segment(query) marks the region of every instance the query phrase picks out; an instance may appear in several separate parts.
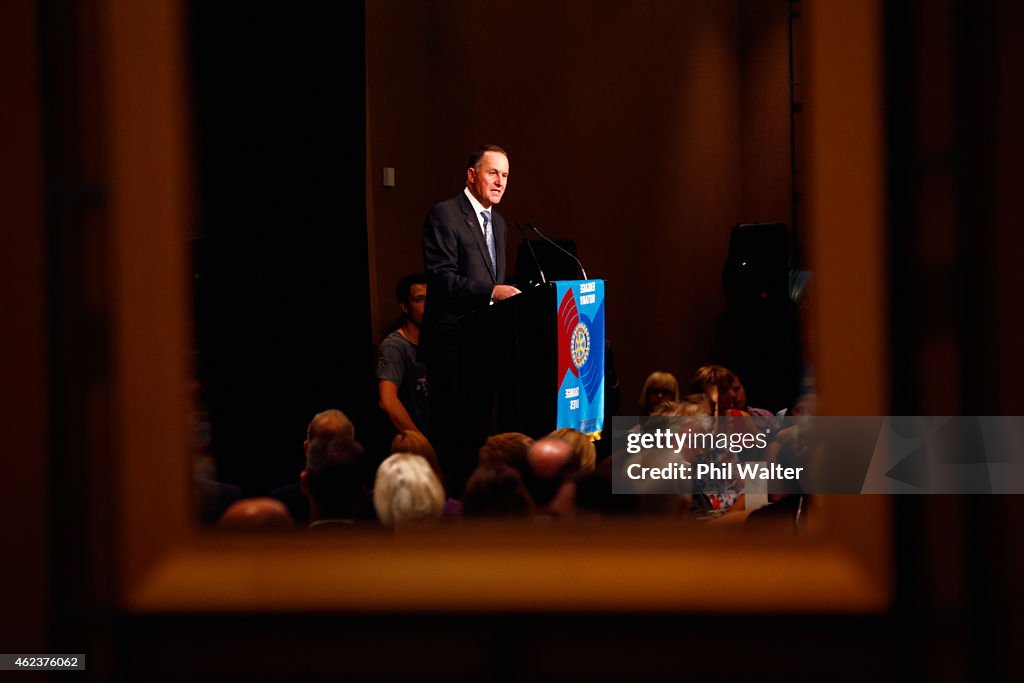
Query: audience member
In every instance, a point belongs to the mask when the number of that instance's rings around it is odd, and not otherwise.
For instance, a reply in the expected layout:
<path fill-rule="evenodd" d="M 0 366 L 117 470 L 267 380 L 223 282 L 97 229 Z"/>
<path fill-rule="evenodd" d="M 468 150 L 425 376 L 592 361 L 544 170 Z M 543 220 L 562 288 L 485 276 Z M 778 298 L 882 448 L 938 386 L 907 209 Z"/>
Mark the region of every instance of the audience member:
<path fill-rule="evenodd" d="M 328 409 L 315 415 L 307 426 L 306 437 L 303 443 L 303 452 L 308 463 L 308 453 L 311 442 L 315 439 L 329 439 L 337 436 L 355 440 L 355 429 L 353 423 L 342 411 L 335 409 Z M 281 501 L 287 508 L 290 515 L 296 522 L 303 525 L 309 523 L 309 501 L 298 481 L 274 489 L 270 493 L 271 497 Z"/>
<path fill-rule="evenodd" d="M 412 430 L 404 430 L 395 436 L 391 443 L 390 454 L 401 453 L 410 453 L 422 456 L 427 460 L 446 492 L 445 479 L 434 449 L 429 441 L 422 433 Z M 459 516 L 462 512 L 462 503 L 454 498 L 446 497 L 444 509 L 444 517 Z"/>
<path fill-rule="evenodd" d="M 382 340 L 376 373 L 379 405 L 397 430 L 415 430 L 429 434 L 428 382 L 425 364 L 417 360 L 417 352 L 427 293 L 427 276 L 423 272 L 403 277 L 396 286 L 396 299 L 402 314 L 400 327 Z"/>
<path fill-rule="evenodd" d="M 700 367 L 694 375 L 692 382 L 694 391 L 702 391 L 708 398 L 712 416 L 736 418 L 718 424 L 717 429 L 729 432 L 748 432 L 759 429 L 756 422 L 748 419 L 744 420 L 739 418 L 750 418 L 750 414 L 738 406 L 737 402 L 742 386 L 733 372 L 723 366 L 711 364 Z M 692 500 L 692 513 L 700 519 L 713 519 L 731 511 L 744 509 L 743 480 L 735 479 L 727 482 L 696 480 L 697 493 Z M 756 448 L 757 454 L 746 453 L 741 457 L 733 453 L 715 450 L 699 455 L 700 461 L 720 465 L 749 458 L 760 459 L 764 452 Z"/>
<path fill-rule="evenodd" d="M 409 453 L 422 456 L 429 464 L 439 479 L 443 482 L 443 477 L 435 450 L 424 434 L 415 430 L 408 429 L 398 432 L 391 443 L 389 454 L 404 453 Z"/>
<path fill-rule="evenodd" d="M 411 453 L 398 453 L 390 456 L 383 461 L 377 471 L 373 495 L 374 505 L 379 519 L 385 526 L 398 526 L 406 523 L 440 518 L 443 513 L 445 501 L 444 491 L 438 478 L 425 458 Z"/>
<path fill-rule="evenodd" d="M 755 417 L 774 417 L 774 413 L 767 409 L 748 406 L 747 401 L 746 391 L 744 386 L 737 375 L 733 372 L 733 383 L 731 388 L 731 392 L 734 397 L 733 402 L 733 408 Z"/>
<path fill-rule="evenodd" d="M 543 514 L 551 514 L 555 512 L 553 504 L 566 485 L 580 469 L 580 459 L 567 442 L 560 439 L 545 437 L 534 443 L 528 450 L 528 461 L 529 469 L 524 481 L 538 511 Z"/>
<path fill-rule="evenodd" d="M 294 529 L 294 523 L 284 504 L 276 499 L 265 497 L 240 500 L 229 507 L 221 517 L 217 524 L 218 528 L 231 529 L 258 529 L 263 530 Z"/>
<path fill-rule="evenodd" d="M 307 427 L 307 438 L 303 445 L 305 451 L 313 439 L 323 437 L 329 438 L 335 436 L 340 436 L 351 440 L 355 440 L 355 429 L 353 423 L 342 411 L 335 409 L 329 409 L 319 413 L 314 416 Z"/>
<path fill-rule="evenodd" d="M 571 428 L 560 428 L 550 433 L 547 437 L 559 439 L 566 442 L 574 450 L 575 457 L 579 459 L 580 467 L 580 471 L 592 471 L 595 469 L 597 456 L 595 445 L 589 437 L 578 430 Z"/>
<path fill-rule="evenodd" d="M 533 505 L 519 472 L 510 466 L 501 464 L 489 464 L 478 466 L 468 481 L 463 496 L 463 514 L 467 517 L 502 517 L 529 516 L 532 512 Z"/>
<path fill-rule="evenodd" d="M 652 414 L 654 416 L 665 416 L 706 417 L 711 415 L 711 410 L 710 403 L 705 395 L 701 394 L 689 394 L 682 400 L 677 402 L 673 401 L 661 404 Z"/>
<path fill-rule="evenodd" d="M 507 465 L 513 467 L 525 478 L 528 471 L 528 451 L 534 443 L 533 439 L 526 435 L 518 432 L 507 432 L 493 435 L 488 438 L 480 449 L 478 459 L 480 465 Z"/>
<path fill-rule="evenodd" d="M 726 416 L 729 410 L 734 408 L 734 403 L 736 396 L 733 385 L 735 377 L 731 371 L 721 365 L 706 365 L 699 368 L 694 375 L 692 382 L 694 392 L 702 392 L 708 397 L 711 407 L 711 415 L 716 416 Z"/>
<path fill-rule="evenodd" d="M 640 414 L 645 416 L 651 415 L 658 405 L 667 401 L 678 401 L 680 397 L 678 380 L 671 373 L 660 371 L 654 371 L 647 377 L 642 388 L 639 400 Z"/>
<path fill-rule="evenodd" d="M 756 409 L 757 415 L 747 410 L 745 390 L 738 376 L 726 367 L 715 365 L 708 365 L 700 368 L 695 375 L 694 383 L 703 387 L 706 393 L 717 394 L 718 400 L 717 406 L 712 400 L 713 415 L 731 418 L 723 425 L 719 425 L 720 429 L 732 432 L 744 432 L 753 434 L 767 431 L 769 443 L 773 441 L 781 423 L 781 418 L 777 418 L 768 410 Z M 765 449 L 752 448 L 743 454 L 742 459 L 763 460 L 767 452 Z M 718 412 L 713 412 L 716 407 Z"/>
<path fill-rule="evenodd" d="M 362 446 L 355 440 L 342 435 L 330 437 L 317 437 L 310 442 L 307 451 L 307 464 L 300 476 L 300 485 L 309 502 L 310 528 L 351 525 L 358 519 L 360 505 L 366 494 L 364 483 L 365 467 L 365 458 Z"/>

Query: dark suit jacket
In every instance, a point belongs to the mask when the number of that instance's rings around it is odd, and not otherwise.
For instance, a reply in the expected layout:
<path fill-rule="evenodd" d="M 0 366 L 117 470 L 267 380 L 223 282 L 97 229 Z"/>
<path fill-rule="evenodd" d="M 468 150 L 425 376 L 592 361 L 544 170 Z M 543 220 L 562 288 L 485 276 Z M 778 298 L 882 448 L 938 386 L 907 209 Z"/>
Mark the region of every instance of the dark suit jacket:
<path fill-rule="evenodd" d="M 507 227 L 504 218 L 491 207 L 497 262 L 496 273 L 492 274 L 489 255 L 481 224 L 464 192 L 460 192 L 457 196 L 434 206 L 428 213 L 423 228 L 423 248 L 425 269 L 430 277 L 423 333 L 430 337 L 444 337 L 452 333 L 463 315 L 487 306 L 494 286 L 503 283 L 506 275 L 506 243 Z M 420 341 L 430 345 L 430 339 Z"/>

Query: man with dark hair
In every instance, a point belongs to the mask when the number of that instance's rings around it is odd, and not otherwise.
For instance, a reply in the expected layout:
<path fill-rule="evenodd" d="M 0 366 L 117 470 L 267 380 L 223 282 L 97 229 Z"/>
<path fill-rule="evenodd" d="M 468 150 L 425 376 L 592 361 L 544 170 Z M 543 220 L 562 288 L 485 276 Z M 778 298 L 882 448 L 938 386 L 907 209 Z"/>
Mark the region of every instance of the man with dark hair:
<path fill-rule="evenodd" d="M 509 171 L 508 153 L 496 145 L 484 145 L 468 156 L 464 189 L 458 195 L 431 208 L 424 223 L 422 242 L 425 268 L 430 278 L 430 297 L 427 303 L 421 348 L 426 360 L 431 386 L 431 415 L 434 440 L 450 483 L 458 493 L 473 467 L 476 451 L 486 434 L 494 392 L 465 353 L 475 347 L 460 338 L 459 322 L 464 316 L 520 293 L 516 287 L 503 284 L 506 276 L 506 222 L 494 208 L 502 199 L 507 186 Z"/>
<path fill-rule="evenodd" d="M 396 289 L 396 299 L 402 314 L 401 326 L 382 340 L 376 374 L 378 388 L 379 406 L 385 411 L 396 430 L 414 430 L 429 435 L 428 384 L 425 364 L 417 358 L 417 351 L 427 295 L 427 276 L 423 272 L 402 277 Z"/>
<path fill-rule="evenodd" d="M 517 288 L 503 283 L 506 273 L 505 243 L 507 230 L 504 218 L 493 209 L 503 198 L 509 174 L 508 154 L 497 145 L 484 145 L 469 156 L 466 172 L 466 186 L 457 196 L 436 205 L 429 211 L 423 229 L 423 246 L 425 267 L 431 278 L 432 292 L 427 311 L 428 318 L 443 328 L 456 324 L 460 316 L 486 306 L 489 302 L 505 299 L 520 293 Z"/>
<path fill-rule="evenodd" d="M 363 449 L 359 442 L 342 434 L 329 437 L 318 437 L 311 442 L 306 453 L 306 466 L 300 476 L 300 486 L 309 503 L 311 528 L 329 525 L 353 525 L 359 514 L 359 509 L 366 496 L 364 481 L 366 477 L 366 463 Z"/>

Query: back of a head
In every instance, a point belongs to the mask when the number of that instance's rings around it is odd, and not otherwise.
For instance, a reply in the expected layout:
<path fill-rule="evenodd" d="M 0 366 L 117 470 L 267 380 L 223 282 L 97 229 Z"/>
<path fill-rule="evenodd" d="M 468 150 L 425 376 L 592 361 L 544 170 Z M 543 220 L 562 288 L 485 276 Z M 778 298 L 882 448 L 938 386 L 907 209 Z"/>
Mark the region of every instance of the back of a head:
<path fill-rule="evenodd" d="M 328 438 L 339 436 L 351 439 L 355 439 L 355 430 L 352 422 L 342 411 L 335 409 L 329 409 L 315 415 L 307 427 L 307 438 L 310 442 L 318 438 Z"/>
<path fill-rule="evenodd" d="M 422 456 L 428 461 L 438 478 L 442 478 L 442 473 L 435 450 L 425 435 L 418 431 L 409 429 L 405 429 L 396 434 L 391 443 L 389 454 L 404 453 L 409 453 Z"/>
<path fill-rule="evenodd" d="M 548 505 L 554 498 L 565 481 L 579 471 L 580 465 L 578 456 L 566 442 L 555 438 L 546 437 L 539 440 L 530 447 L 528 455 L 529 472 L 524 479 L 527 489 L 536 505 L 543 507 Z"/>
<path fill-rule="evenodd" d="M 700 417 L 711 417 L 711 406 L 707 395 L 700 393 L 694 393 L 686 396 L 682 402 L 682 409 L 681 414 L 685 416 Z"/>
<path fill-rule="evenodd" d="M 373 498 L 378 517 L 383 524 L 389 526 L 441 517 L 445 503 L 443 487 L 427 460 L 421 456 L 409 453 L 397 453 L 386 458 L 378 468 L 374 486 Z"/>
<path fill-rule="evenodd" d="M 506 465 L 518 470 L 522 476 L 528 471 L 528 451 L 534 443 L 533 439 L 526 435 L 518 432 L 507 432 L 489 436 L 479 451 L 479 465 Z"/>
<path fill-rule="evenodd" d="M 547 437 L 556 438 L 566 442 L 573 450 L 576 456 L 579 460 L 579 466 L 581 471 L 591 471 L 595 470 L 597 453 L 593 442 L 589 437 L 578 430 L 571 428 L 560 428 L 550 433 Z"/>
<path fill-rule="evenodd" d="M 306 478 L 310 495 L 316 504 L 320 518 L 353 518 L 364 493 L 364 479 L 366 475 L 366 464 L 364 450 L 359 442 L 343 436 L 313 439 L 307 451 Z"/>
<path fill-rule="evenodd" d="M 710 405 L 706 396 L 702 394 L 690 394 L 680 401 L 673 401 L 664 403 L 659 406 L 652 412 L 652 416 L 710 416 L 711 412 Z"/>
<path fill-rule="evenodd" d="M 466 484 L 462 500 L 464 517 L 509 517 L 530 515 L 532 510 L 532 502 L 519 471 L 509 466 L 500 464 L 480 465 L 473 473 Z"/>
<path fill-rule="evenodd" d="M 231 529 L 294 529 L 294 523 L 284 504 L 276 499 L 263 497 L 241 500 L 231 505 L 223 514 L 217 524 L 218 528 Z"/>

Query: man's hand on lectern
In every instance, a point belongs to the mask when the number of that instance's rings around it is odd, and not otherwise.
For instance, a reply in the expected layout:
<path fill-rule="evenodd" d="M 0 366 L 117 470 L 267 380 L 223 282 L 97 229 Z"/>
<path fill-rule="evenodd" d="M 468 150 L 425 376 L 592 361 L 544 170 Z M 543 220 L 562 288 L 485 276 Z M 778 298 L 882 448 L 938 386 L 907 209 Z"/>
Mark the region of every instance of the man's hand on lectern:
<path fill-rule="evenodd" d="M 500 301 L 519 294 L 522 292 L 517 288 L 509 285 L 496 285 L 492 292 L 491 299 L 494 301 Z"/>

